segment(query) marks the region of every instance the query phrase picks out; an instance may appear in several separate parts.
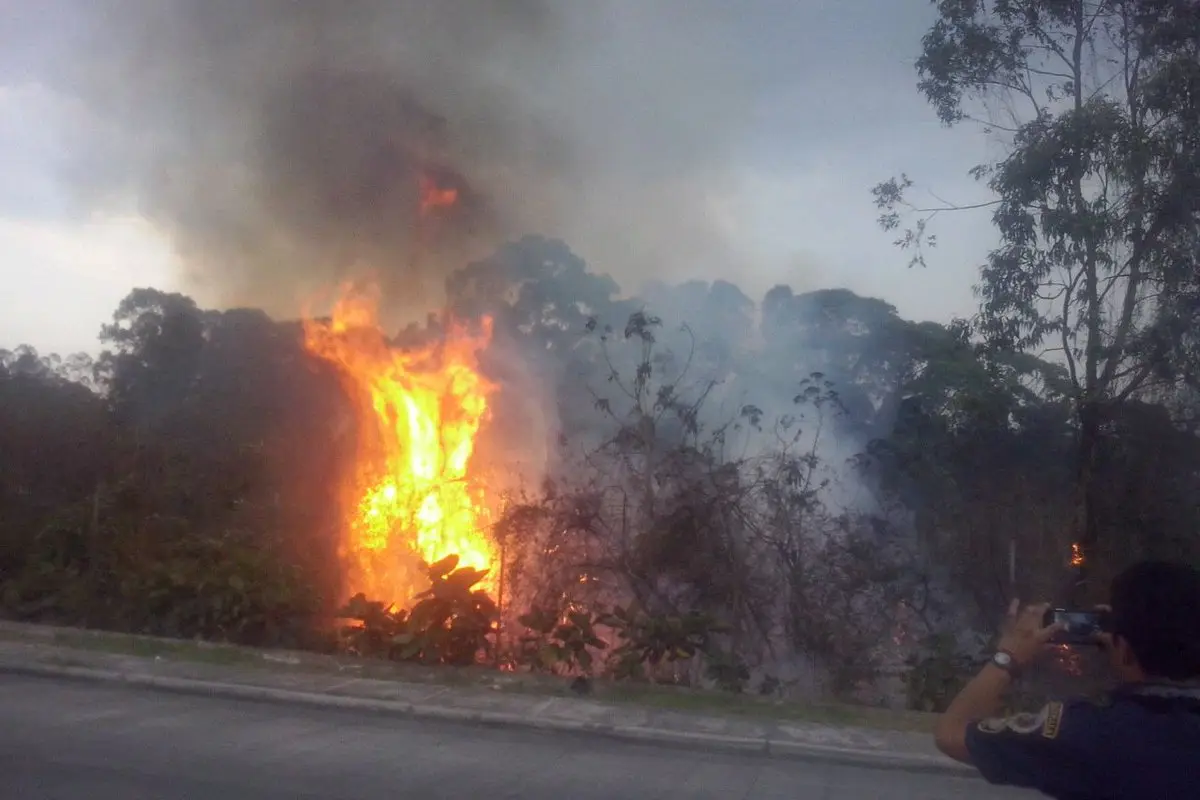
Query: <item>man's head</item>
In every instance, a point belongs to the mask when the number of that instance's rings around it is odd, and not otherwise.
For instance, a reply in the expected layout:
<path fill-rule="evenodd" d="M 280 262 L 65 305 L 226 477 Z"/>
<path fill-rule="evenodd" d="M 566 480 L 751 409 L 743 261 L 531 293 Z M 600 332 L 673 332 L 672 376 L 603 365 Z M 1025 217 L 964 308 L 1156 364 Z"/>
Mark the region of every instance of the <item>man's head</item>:
<path fill-rule="evenodd" d="M 1183 564 L 1147 561 L 1128 568 L 1114 579 L 1111 590 L 1112 645 L 1111 653 L 1114 666 L 1122 680 L 1135 682 L 1150 679 L 1180 681 L 1200 679 L 1200 571 Z"/>

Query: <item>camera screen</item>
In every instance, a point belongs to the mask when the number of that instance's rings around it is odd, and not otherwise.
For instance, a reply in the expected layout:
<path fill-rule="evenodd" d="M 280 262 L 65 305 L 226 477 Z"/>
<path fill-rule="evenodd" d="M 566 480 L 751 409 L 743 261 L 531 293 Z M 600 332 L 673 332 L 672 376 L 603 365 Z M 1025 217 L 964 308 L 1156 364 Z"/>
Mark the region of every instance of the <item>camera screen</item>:
<path fill-rule="evenodd" d="M 1090 612 L 1080 612 L 1058 611 L 1055 615 L 1055 622 L 1065 625 L 1070 634 L 1086 634 L 1099 632 L 1101 627 L 1098 615 Z"/>

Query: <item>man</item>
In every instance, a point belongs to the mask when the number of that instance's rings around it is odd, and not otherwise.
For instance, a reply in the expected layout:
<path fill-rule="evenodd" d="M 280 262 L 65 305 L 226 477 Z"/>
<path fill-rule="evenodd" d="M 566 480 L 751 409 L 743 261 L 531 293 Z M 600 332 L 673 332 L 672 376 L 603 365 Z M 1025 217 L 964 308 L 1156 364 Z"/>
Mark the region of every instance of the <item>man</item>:
<path fill-rule="evenodd" d="M 1131 798 L 1200 798 L 1200 572 L 1182 564 L 1143 562 L 1128 569 L 1112 582 L 1108 631 L 1100 636 L 1120 685 L 1104 702 L 1070 701 L 1049 703 L 1039 713 L 997 718 L 1004 691 L 1021 671 L 1036 660 L 1058 628 L 1042 624 L 1048 605 L 1031 606 L 1019 614 L 1015 600 L 994 657 L 955 698 L 937 723 L 935 741 L 944 754 L 975 767 L 988 782 L 1037 789 L 1052 797 L 1076 800 Z"/>

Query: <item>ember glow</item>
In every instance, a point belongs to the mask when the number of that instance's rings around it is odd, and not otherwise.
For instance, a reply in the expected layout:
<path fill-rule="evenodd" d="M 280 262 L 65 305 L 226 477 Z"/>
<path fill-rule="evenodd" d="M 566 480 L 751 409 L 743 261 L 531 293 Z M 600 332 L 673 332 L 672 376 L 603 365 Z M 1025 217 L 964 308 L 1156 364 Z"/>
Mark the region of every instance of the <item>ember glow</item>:
<path fill-rule="evenodd" d="M 487 570 L 493 559 L 493 547 L 483 524 L 486 513 L 482 496 L 473 488 L 469 471 L 477 434 L 488 411 L 489 398 L 496 387 L 479 374 L 477 356 L 491 338 L 491 321 L 485 320 L 481 334 L 452 326 L 440 342 L 414 351 L 391 346 L 377 322 L 377 300 L 367 292 L 345 292 L 328 320 L 305 321 L 306 350 L 336 365 L 355 410 L 357 441 L 355 462 L 346 477 L 341 494 L 344 515 L 340 546 L 348 595 L 363 591 L 368 598 L 405 605 L 425 586 L 420 562 L 432 563 L 448 555 L 459 555 L 461 566 Z"/>
<path fill-rule="evenodd" d="M 418 178 L 419 199 L 421 216 L 425 217 L 440 210 L 452 207 L 458 200 L 458 189 L 441 187 L 435 180 L 426 174 L 422 174 Z"/>
<path fill-rule="evenodd" d="M 1053 662 L 1062 673 L 1078 678 L 1082 676 L 1084 671 L 1084 664 L 1083 657 L 1079 651 L 1069 645 L 1064 644 L 1052 647 L 1053 657 Z"/>
<path fill-rule="evenodd" d="M 1079 567 L 1083 565 L 1084 561 L 1084 557 L 1081 545 L 1078 543 L 1072 543 L 1071 548 L 1071 553 L 1070 566 L 1075 567 Z"/>

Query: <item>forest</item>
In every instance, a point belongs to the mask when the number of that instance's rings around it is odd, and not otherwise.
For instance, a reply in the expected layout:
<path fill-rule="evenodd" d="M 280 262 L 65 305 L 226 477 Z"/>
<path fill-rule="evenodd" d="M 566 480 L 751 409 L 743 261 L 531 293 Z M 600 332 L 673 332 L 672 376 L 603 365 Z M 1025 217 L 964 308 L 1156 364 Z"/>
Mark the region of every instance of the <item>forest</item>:
<path fill-rule="evenodd" d="M 1012 596 L 1076 603 L 1101 597 L 1107 577 L 1136 558 L 1200 559 L 1199 327 L 1200 311 L 1200 11 L 1187 2 L 941 2 L 917 63 L 920 89 L 946 125 L 979 124 L 1008 136 L 1007 153 L 975 171 L 995 197 L 981 208 L 919 205 L 916 179 L 901 174 L 874 187 L 881 223 L 920 270 L 941 225 L 961 213 L 992 213 L 998 240 L 979 271 L 979 313 L 947 324 L 904 320 L 888 302 L 842 289 L 795 290 L 783 284 L 753 299 L 731 280 L 623 287 L 554 237 L 518 236 L 446 278 L 446 308 L 387 337 L 398 351 L 444 344 L 455 321 L 490 320 L 491 334 L 477 367 L 497 389 L 478 439 L 472 477 L 493 498 L 486 533 L 498 553 L 485 574 L 451 556 L 424 566 L 428 589 L 408 599 L 351 594 L 338 567 L 343 485 L 362 423 L 335 364 L 311 354 L 304 320 L 274 320 L 254 308 L 202 309 L 186 295 L 134 289 L 101 332 L 101 355 L 43 355 L 25 344 L 0 353 L 0 609 L 7 618 L 457 665 L 480 662 L 504 668 L 939 707 L 949 690 L 944 674 L 964 672 L 984 652 L 998 612 Z"/>
<path fill-rule="evenodd" d="M 549 390 L 544 413 L 556 418 L 544 482 L 508 499 L 493 525 L 509 541 L 503 610 L 461 593 L 483 640 L 502 618 L 512 631 L 503 657 L 521 661 L 522 640 L 562 633 L 551 668 L 580 669 L 564 619 L 595 642 L 614 608 L 641 614 L 631 625 L 676 625 L 676 631 L 631 631 L 629 642 L 690 665 L 700 651 L 723 682 L 776 681 L 848 695 L 916 655 L 943 651 L 951 633 L 956 656 L 982 646 L 964 633 L 984 630 L 1009 596 L 1059 596 L 1071 577 L 1075 425 L 1065 367 L 1024 354 L 994 351 L 972 340 L 968 326 L 904 321 L 886 302 L 837 289 L 800 293 L 776 286 L 757 304 L 728 282 L 651 287 L 647 297 L 619 299 L 615 282 L 593 273 L 561 242 L 529 237 L 453 275 L 448 286 L 453 314 L 493 316 L 495 359 L 482 361 L 502 389 L 494 410 L 490 451 L 516 452 L 530 430 L 524 393 L 502 390 L 532 375 Z M 334 648 L 329 621 L 345 603 L 336 564 L 337 480 L 347 447 L 332 421 L 349 413 L 333 368 L 304 351 L 299 322 L 275 322 L 253 309 L 205 311 L 185 296 L 139 288 L 124 300 L 102 333 L 107 348 L 101 358 L 42 356 L 27 346 L 3 354 L 0 388 L 3 507 L 3 608 L 13 618 L 270 645 Z M 1107 422 L 1095 480 L 1102 482 L 1100 564 L 1114 567 L 1141 556 L 1195 557 L 1200 450 L 1185 397 L 1174 403 L 1129 400 Z M 369 597 L 352 614 L 372 621 L 366 631 L 404 625 Z M 438 662 L 492 657 L 480 646 L 453 656 L 432 651 L 409 656 Z M 401 332 L 398 342 L 438 335 L 433 322 Z M 536 365 L 514 376 L 511 364 Z"/>

